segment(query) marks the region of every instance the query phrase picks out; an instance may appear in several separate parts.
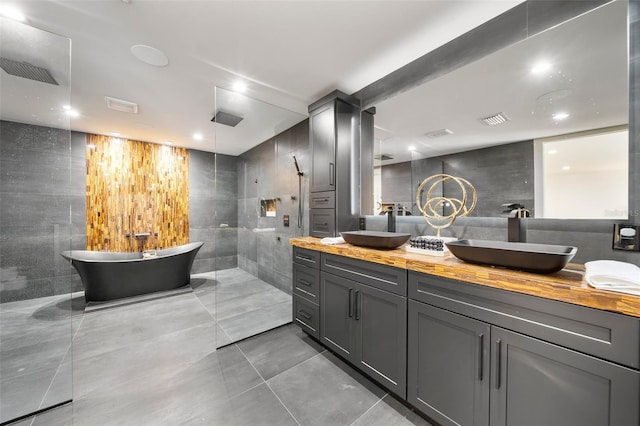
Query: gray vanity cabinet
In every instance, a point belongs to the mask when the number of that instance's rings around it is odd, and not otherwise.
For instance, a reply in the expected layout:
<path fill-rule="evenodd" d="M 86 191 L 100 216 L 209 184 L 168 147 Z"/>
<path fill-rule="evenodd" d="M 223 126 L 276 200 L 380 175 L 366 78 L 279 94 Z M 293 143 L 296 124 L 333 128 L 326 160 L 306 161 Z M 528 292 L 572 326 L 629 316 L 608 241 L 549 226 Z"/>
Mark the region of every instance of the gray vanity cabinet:
<path fill-rule="evenodd" d="M 640 424 L 639 410 L 640 400 L 640 373 L 627 368 L 498 327 L 492 327 L 491 334 L 492 346 L 491 403 L 491 426 L 517 425 L 522 426 L 552 425 L 575 426 L 623 426 Z"/>
<path fill-rule="evenodd" d="M 293 322 L 315 338 L 320 340 L 320 312 L 319 308 L 320 290 L 320 273 L 319 269 L 320 259 L 320 254 L 316 251 L 293 247 Z"/>
<path fill-rule="evenodd" d="M 310 115 L 310 133 L 312 136 L 312 170 L 310 186 L 310 192 L 314 192 L 331 191 L 335 190 L 335 168 L 336 164 L 335 151 L 336 147 L 335 124 L 335 103 L 330 103 L 314 111 Z"/>
<path fill-rule="evenodd" d="M 441 425 L 468 425 L 485 426 L 489 424 L 489 410 L 490 326 L 482 322 L 419 302 L 409 300 L 408 319 L 408 376 L 407 401 Z"/>
<path fill-rule="evenodd" d="M 406 398 L 406 298 L 401 296 L 325 272 L 321 272 L 321 342 L 349 361 L 402 398 Z"/>
<path fill-rule="evenodd" d="M 579 351 L 587 349 L 611 358 L 637 365 L 639 332 L 637 319 L 553 301 L 422 274 L 409 272 L 409 281 L 408 349 L 408 402 L 442 425 L 538 426 L 543 425 L 582 426 L 586 425 L 623 426 L 640 424 L 640 371 Z M 592 335 L 599 336 L 597 345 L 591 346 Z M 608 340 L 608 352 L 598 346 Z M 578 350 L 563 346 L 575 346 Z"/>

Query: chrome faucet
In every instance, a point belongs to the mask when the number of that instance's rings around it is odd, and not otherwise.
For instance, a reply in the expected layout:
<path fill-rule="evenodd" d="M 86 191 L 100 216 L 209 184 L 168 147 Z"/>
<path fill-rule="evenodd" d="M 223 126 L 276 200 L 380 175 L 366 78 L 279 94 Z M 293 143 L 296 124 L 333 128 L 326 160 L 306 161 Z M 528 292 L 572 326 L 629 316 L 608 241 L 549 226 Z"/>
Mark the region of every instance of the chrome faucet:
<path fill-rule="evenodd" d="M 522 226 L 521 221 L 522 218 L 530 217 L 530 212 L 522 204 L 516 203 L 508 203 L 501 206 L 505 208 L 502 213 L 508 218 L 507 231 L 507 242 L 526 242 L 526 229 Z"/>

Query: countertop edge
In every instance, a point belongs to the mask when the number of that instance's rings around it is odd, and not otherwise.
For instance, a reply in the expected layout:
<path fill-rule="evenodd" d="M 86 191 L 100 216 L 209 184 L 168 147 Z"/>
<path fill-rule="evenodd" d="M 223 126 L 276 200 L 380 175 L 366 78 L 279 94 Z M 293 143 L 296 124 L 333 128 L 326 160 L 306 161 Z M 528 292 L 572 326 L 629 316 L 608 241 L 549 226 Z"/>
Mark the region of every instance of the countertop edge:
<path fill-rule="evenodd" d="M 504 268 L 478 265 L 464 262 L 451 255 L 444 257 L 435 257 L 407 252 L 402 248 L 387 250 L 378 250 L 355 246 L 347 243 L 332 245 L 322 244 L 317 237 L 295 237 L 288 240 L 292 246 L 334 254 L 436 276 L 539 297 L 640 318 L 640 296 L 591 288 L 584 279 L 584 269 L 582 265 L 570 264 L 563 270 L 556 273 L 545 275 L 512 270 Z"/>

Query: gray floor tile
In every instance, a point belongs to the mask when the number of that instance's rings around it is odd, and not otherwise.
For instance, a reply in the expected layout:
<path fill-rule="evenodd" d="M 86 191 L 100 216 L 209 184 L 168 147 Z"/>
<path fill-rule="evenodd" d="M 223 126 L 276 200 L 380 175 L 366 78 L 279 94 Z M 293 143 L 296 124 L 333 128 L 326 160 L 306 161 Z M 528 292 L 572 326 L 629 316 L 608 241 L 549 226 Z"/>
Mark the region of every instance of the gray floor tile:
<path fill-rule="evenodd" d="M 233 282 L 228 283 L 220 281 L 216 289 L 216 297 L 219 303 L 220 302 L 231 299 L 244 297 L 256 293 L 273 289 L 274 287 L 259 279 L 255 278 L 247 281 Z"/>
<path fill-rule="evenodd" d="M 409 426 L 413 425 L 418 426 L 431 426 L 433 425 L 424 419 L 394 398 L 387 394 L 380 402 L 375 405 L 363 415 L 354 422 L 351 426 Z"/>
<path fill-rule="evenodd" d="M 70 403 L 39 414 L 35 418 L 31 426 L 74 426 L 73 417 L 73 405 Z"/>
<path fill-rule="evenodd" d="M 330 353 L 324 352 L 274 377 L 267 382 L 273 391 L 282 401 L 301 425 L 349 425 L 377 403 L 384 394 L 383 391 Z"/>
<path fill-rule="evenodd" d="M 266 381 L 271 378 L 305 361 L 323 351 L 323 347 L 305 333 L 297 326 L 290 324 L 238 343 L 237 345 Z"/>
<path fill-rule="evenodd" d="M 266 384 L 262 384 L 244 393 L 239 395 L 231 400 L 232 407 L 234 411 L 236 424 L 239 426 L 250 425 L 271 425 L 275 426 L 298 425 L 297 421 L 293 418 L 289 412 L 281 402 Z"/>
<path fill-rule="evenodd" d="M 274 305 L 291 301 L 292 297 L 278 289 L 270 286 L 271 288 L 246 295 L 229 299 L 222 299 L 217 303 L 215 311 L 217 320 L 220 321 L 238 315 L 239 312 L 244 313 Z"/>
<path fill-rule="evenodd" d="M 6 379 L 0 380 L 0 423 L 37 411 L 56 372 L 57 367 L 46 370 L 39 370 L 32 373 Z"/>
<path fill-rule="evenodd" d="M 221 327 L 234 342 L 291 322 L 292 302 L 290 301 L 247 312 L 241 313 L 235 316 L 227 318 L 217 322 Z"/>

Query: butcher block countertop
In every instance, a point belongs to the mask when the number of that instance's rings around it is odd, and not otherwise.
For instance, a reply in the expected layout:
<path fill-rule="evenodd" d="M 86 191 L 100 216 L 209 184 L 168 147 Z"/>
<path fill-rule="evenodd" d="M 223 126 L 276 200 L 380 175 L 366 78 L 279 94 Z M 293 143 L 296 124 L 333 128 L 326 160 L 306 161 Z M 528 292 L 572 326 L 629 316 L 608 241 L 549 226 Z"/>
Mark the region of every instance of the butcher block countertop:
<path fill-rule="evenodd" d="M 561 271 L 546 275 L 517 271 L 503 268 L 471 264 L 460 260 L 452 255 L 439 257 L 407 252 L 403 247 L 391 250 L 379 250 L 356 246 L 347 243 L 334 245 L 321 244 L 319 238 L 311 237 L 290 238 L 290 244 L 294 246 L 400 268 L 457 280 L 521 293 L 592 308 L 609 311 L 636 317 L 640 317 L 640 296 L 596 289 L 589 286 L 584 278 L 584 265 L 570 264 Z"/>

